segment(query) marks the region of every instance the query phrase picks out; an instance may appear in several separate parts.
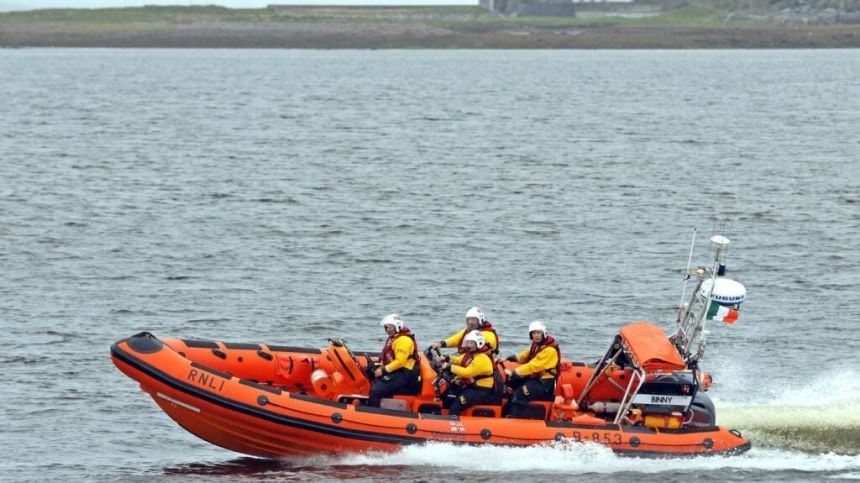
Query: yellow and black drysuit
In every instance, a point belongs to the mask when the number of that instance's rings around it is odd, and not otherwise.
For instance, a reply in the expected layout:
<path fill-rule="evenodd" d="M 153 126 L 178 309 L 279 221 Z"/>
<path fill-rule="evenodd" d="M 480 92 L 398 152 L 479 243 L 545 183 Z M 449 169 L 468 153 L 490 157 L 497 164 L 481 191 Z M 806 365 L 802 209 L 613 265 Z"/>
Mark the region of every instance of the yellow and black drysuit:
<path fill-rule="evenodd" d="M 490 322 L 486 321 L 479 329 L 485 340 L 485 346 L 490 346 L 490 355 L 497 356 L 499 349 L 499 339 L 495 330 Z M 456 347 L 461 354 L 466 351 L 462 344 L 466 334 L 472 331 L 469 327 L 465 327 L 448 338 L 440 342 L 441 347 Z"/>
<path fill-rule="evenodd" d="M 415 394 L 419 389 L 419 373 L 420 367 L 417 361 L 417 343 L 409 328 L 403 327 L 400 331 L 388 337 L 381 355 L 381 359 L 383 376 L 373 381 L 368 403 L 371 406 L 378 407 L 382 398 L 386 398 L 398 394 Z"/>
<path fill-rule="evenodd" d="M 447 393 L 446 402 L 450 402 L 449 414 L 458 415 L 466 408 L 475 405 L 491 403 L 494 397 L 494 366 L 489 345 L 485 345 L 481 350 L 473 352 L 468 351 L 463 354 L 451 357 L 450 361 L 452 373 L 456 376 Z"/>
<path fill-rule="evenodd" d="M 533 342 L 529 348 L 514 356 L 509 356 L 508 361 L 516 361 L 522 363 L 512 373 L 508 386 L 514 389 L 509 410 L 510 417 L 529 417 L 528 404 L 531 400 L 541 400 L 550 401 L 554 400 L 556 381 L 559 374 L 559 367 L 561 356 L 558 344 L 551 336 L 547 336 L 539 343 Z"/>

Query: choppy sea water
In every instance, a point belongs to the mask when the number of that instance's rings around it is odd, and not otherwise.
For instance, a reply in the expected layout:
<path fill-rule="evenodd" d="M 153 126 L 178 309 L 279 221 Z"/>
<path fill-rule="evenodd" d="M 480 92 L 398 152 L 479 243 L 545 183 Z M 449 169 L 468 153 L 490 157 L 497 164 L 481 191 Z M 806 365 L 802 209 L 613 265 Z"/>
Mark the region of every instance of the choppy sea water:
<path fill-rule="evenodd" d="M 0 49 L 0 328 L 5 337 L 0 363 L 4 379 L 0 407 L 0 479 L 12 481 L 67 480 L 484 480 L 787 481 L 860 479 L 860 341 L 860 290 L 860 56 L 857 51 L 325 51 Z M 373 454 L 277 461 L 248 458 L 211 446 L 179 428 L 109 362 L 109 344 L 144 329 L 162 336 L 323 346 L 329 336 L 344 336 L 357 349 L 378 349 L 384 339 L 377 322 L 386 313 L 401 312 L 423 346 L 454 331 L 469 306 L 482 305 L 503 336 L 503 354 L 525 345 L 528 321 L 546 319 L 567 356 L 584 361 L 599 357 L 620 325 L 645 318 L 671 330 L 692 228 L 700 229 L 696 260 L 703 261 L 705 239 L 719 219 L 729 219 L 729 271 L 750 290 L 737 324 L 712 326 L 704 367 L 714 375 L 719 422 L 739 428 L 755 446 L 741 457 L 655 460 L 616 457 L 602 447 L 466 448 L 438 444 L 389 455 Z"/>

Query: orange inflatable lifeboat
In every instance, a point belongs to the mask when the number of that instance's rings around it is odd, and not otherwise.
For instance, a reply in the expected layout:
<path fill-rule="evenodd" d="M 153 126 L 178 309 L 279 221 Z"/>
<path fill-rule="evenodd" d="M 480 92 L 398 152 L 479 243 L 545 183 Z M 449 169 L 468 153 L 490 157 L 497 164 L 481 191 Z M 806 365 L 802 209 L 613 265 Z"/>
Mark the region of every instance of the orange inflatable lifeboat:
<path fill-rule="evenodd" d="M 380 354 L 353 353 L 342 340 L 334 340 L 324 349 L 290 347 L 275 345 L 158 338 L 145 332 L 120 340 L 110 348 L 114 364 L 135 381 L 181 426 L 207 441 L 238 452 L 263 457 L 373 450 L 394 451 L 406 445 L 434 442 L 525 446 L 557 441 L 593 442 L 606 446 L 618 453 L 648 456 L 738 454 L 750 449 L 750 443 L 737 431 L 716 426 L 714 407 L 705 393 L 712 379 L 698 368 L 705 348 L 708 319 L 734 323 L 747 292 L 742 284 L 725 278 L 725 254 L 730 240 L 720 235 L 710 237 L 714 266 L 687 269 L 682 300 L 686 297 L 687 280 L 695 279 L 696 284 L 687 303 L 681 304 L 675 333 L 668 337 L 659 327 L 643 321 L 623 326 L 596 365 L 561 360 L 554 402 L 532 402 L 532 419 L 503 418 L 503 405 L 474 406 L 459 415 L 449 415 L 440 400 L 447 381 L 435 353 L 418 354 L 421 384 L 417 393 L 384 399 L 380 408 L 366 406 L 371 384 L 365 375 Z M 517 364 L 505 362 L 509 370 Z"/>
<path fill-rule="evenodd" d="M 534 402 L 535 419 L 502 418 L 503 406 L 474 406 L 458 416 L 448 415 L 438 397 L 444 387 L 430 353 L 420 354 L 421 392 L 385 399 L 381 408 L 365 406 L 371 384 L 365 375 L 365 368 L 376 361 L 379 354 L 353 353 L 342 340 L 334 340 L 324 349 L 290 347 L 275 345 L 158 338 L 145 332 L 118 341 L 110 348 L 114 364 L 138 383 L 176 423 L 206 441 L 240 453 L 270 458 L 305 454 L 396 450 L 406 445 L 437 441 L 457 443 L 524 446 L 565 440 L 598 443 L 624 455 L 694 455 L 737 454 L 749 449 L 750 443 L 737 432 L 714 425 L 713 407 L 700 389 L 700 375 L 685 364 L 672 343 L 657 326 L 638 322 L 622 329 L 597 365 L 562 361 L 555 402 Z M 505 362 L 509 369 L 517 364 Z"/>

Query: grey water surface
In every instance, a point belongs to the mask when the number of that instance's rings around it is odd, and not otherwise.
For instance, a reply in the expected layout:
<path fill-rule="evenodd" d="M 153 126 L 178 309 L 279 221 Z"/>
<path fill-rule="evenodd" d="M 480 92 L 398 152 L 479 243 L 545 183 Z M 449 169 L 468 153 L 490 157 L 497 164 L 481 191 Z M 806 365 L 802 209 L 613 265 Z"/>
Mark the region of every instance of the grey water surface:
<path fill-rule="evenodd" d="M 805 451 L 761 433 L 753 451 L 737 459 L 633 461 L 576 449 L 523 452 L 432 446 L 419 453 L 276 462 L 243 457 L 200 441 L 174 423 L 109 360 L 109 344 L 144 329 L 163 336 L 322 347 L 327 337 L 345 337 L 354 349 L 377 350 L 385 339 L 377 321 L 387 313 L 400 312 L 424 346 L 459 329 L 467 307 L 481 305 L 502 334 L 503 355 L 525 346 L 527 322 L 542 318 L 561 342 L 565 357 L 597 359 L 621 324 L 651 319 L 671 331 L 693 228 L 699 229 L 695 261 L 702 263 L 715 220 L 729 219 L 729 272 L 750 290 L 738 323 L 712 326 L 704 366 L 715 376 L 711 396 L 726 405 L 764 406 L 769 414 L 807 405 L 818 413 L 859 407 L 860 289 L 860 52 L 853 50 L 787 51 L 353 51 L 0 49 L 0 375 L 0 481 L 355 480 L 612 481 L 834 481 L 860 478 L 860 441 L 849 426 L 841 447 Z M 803 437 L 790 427 L 787 439 Z"/>

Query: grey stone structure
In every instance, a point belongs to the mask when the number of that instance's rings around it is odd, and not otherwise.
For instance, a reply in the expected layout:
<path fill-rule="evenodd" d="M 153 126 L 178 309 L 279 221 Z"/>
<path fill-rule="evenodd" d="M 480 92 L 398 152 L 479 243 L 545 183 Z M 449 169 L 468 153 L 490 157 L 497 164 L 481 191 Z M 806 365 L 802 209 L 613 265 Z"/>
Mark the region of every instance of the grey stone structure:
<path fill-rule="evenodd" d="M 730 0 L 729 5 L 733 10 L 725 17 L 725 21 L 773 21 L 784 23 L 817 24 L 821 25 L 844 24 L 860 24 L 860 0 Z"/>
<path fill-rule="evenodd" d="M 480 0 L 480 6 L 488 11 L 504 15 L 521 16 L 573 17 L 614 16 L 636 17 L 657 15 L 661 12 L 685 0 L 665 0 L 661 2 L 640 3 L 634 0 L 570 1 L 560 0 Z"/>

